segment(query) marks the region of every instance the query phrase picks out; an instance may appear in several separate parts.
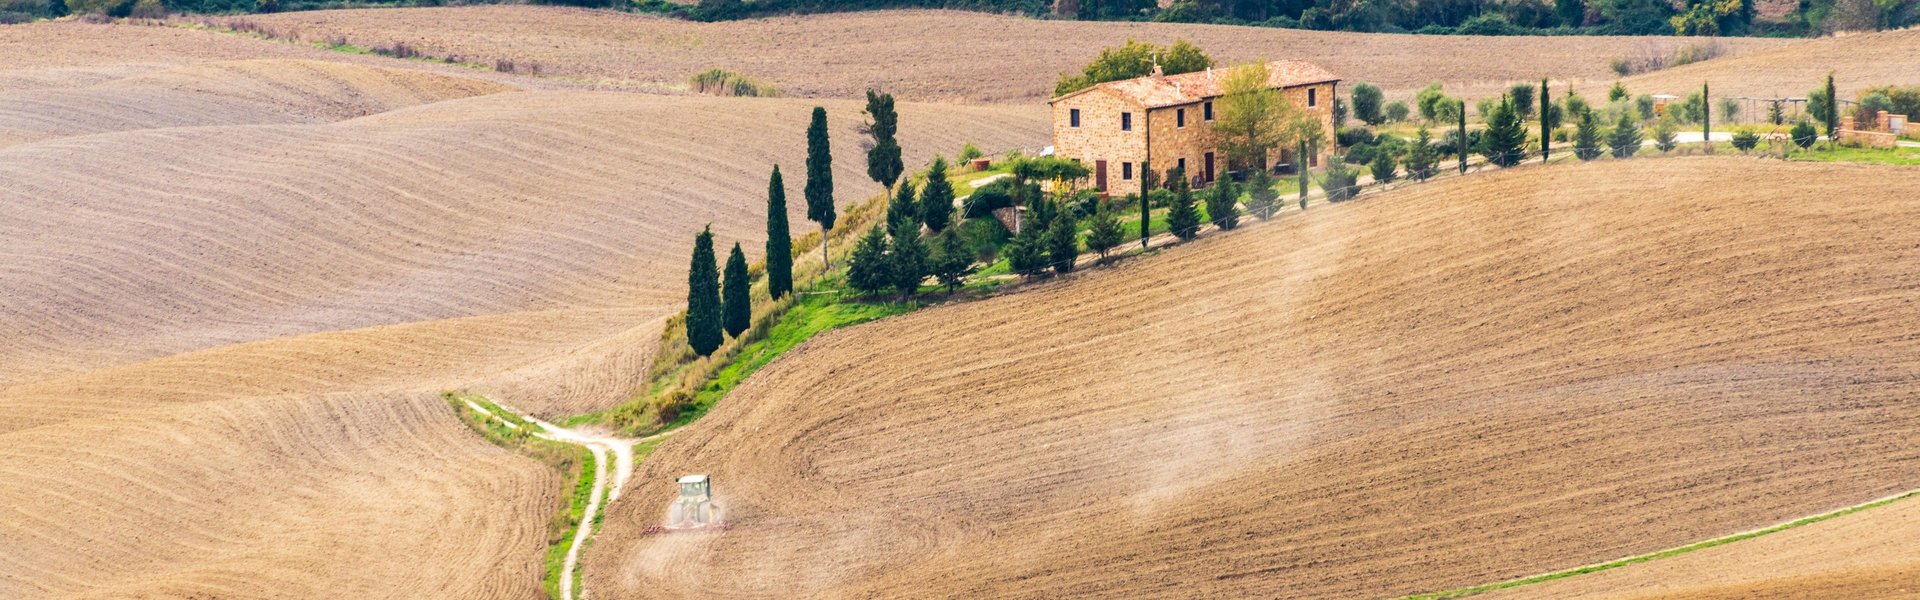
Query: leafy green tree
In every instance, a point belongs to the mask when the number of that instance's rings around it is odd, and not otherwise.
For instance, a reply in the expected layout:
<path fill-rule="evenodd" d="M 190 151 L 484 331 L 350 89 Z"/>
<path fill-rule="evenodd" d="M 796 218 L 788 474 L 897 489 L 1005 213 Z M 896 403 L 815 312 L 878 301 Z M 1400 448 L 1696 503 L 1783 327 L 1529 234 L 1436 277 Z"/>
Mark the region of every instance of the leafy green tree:
<path fill-rule="evenodd" d="M 1196 46 L 1184 40 L 1178 40 L 1171 46 L 1162 48 L 1153 44 L 1129 39 L 1123 46 L 1103 49 L 1095 60 L 1085 66 L 1079 75 L 1063 75 L 1057 83 L 1053 94 L 1057 97 L 1105 82 L 1136 78 L 1149 75 L 1155 65 L 1160 66 L 1164 74 L 1171 75 L 1204 70 L 1215 65 L 1213 60 Z"/>
<path fill-rule="evenodd" d="M 1422 125 L 1418 130 L 1414 142 L 1410 145 L 1406 162 L 1407 175 L 1417 181 L 1424 181 L 1432 176 L 1438 157 L 1432 142 L 1432 137 L 1426 126 Z"/>
<path fill-rule="evenodd" d="M 1247 198 L 1246 205 L 1249 213 L 1255 215 L 1264 220 L 1272 217 L 1274 210 L 1278 204 L 1279 193 L 1274 187 L 1275 183 L 1268 169 L 1258 169 L 1249 174 L 1247 186 Z"/>
<path fill-rule="evenodd" d="M 1677 147 L 1677 138 L 1674 121 L 1671 117 L 1659 120 L 1655 125 L 1654 132 L 1655 147 L 1662 153 L 1670 152 Z"/>
<path fill-rule="evenodd" d="M 1405 122 L 1409 117 L 1410 109 L 1406 102 L 1402 101 L 1395 101 L 1386 105 L 1385 111 L 1387 120 L 1394 122 Z"/>
<path fill-rule="evenodd" d="M 950 225 L 954 208 L 954 191 L 947 177 L 947 165 L 944 158 L 936 157 L 928 172 L 927 181 L 921 193 L 920 204 L 920 218 L 932 232 L 938 233 L 943 231 Z"/>
<path fill-rule="evenodd" d="M 833 195 L 832 162 L 826 112 L 823 107 L 814 107 L 807 135 L 808 144 L 807 167 L 807 180 L 805 184 L 804 193 L 807 203 L 807 218 L 820 224 L 822 232 L 821 245 L 824 266 L 831 263 L 827 249 L 828 235 L 837 218 Z"/>
<path fill-rule="evenodd" d="M 1211 222 L 1222 230 L 1231 230 L 1237 227 L 1240 215 L 1237 205 L 1240 189 L 1228 180 L 1223 179 L 1215 183 L 1210 190 L 1206 202 L 1208 216 Z"/>
<path fill-rule="evenodd" d="M 1586 12 L 1586 4 L 1581 0 L 1555 0 L 1554 4 L 1555 14 L 1563 26 L 1573 28 L 1581 27 L 1585 24 Z"/>
<path fill-rule="evenodd" d="M 890 261 L 888 255 L 888 244 L 883 227 L 875 224 L 857 243 L 848 265 L 847 284 L 857 291 L 869 294 L 881 292 L 889 288 L 893 282 Z"/>
<path fill-rule="evenodd" d="M 1416 109 L 1423 119 L 1432 122 L 1452 120 L 1449 110 L 1453 100 L 1446 96 L 1441 83 L 1432 83 L 1419 91 L 1416 96 Z"/>
<path fill-rule="evenodd" d="M 1591 108 L 1585 99 L 1570 89 L 1567 95 L 1560 104 L 1564 113 L 1555 117 L 1553 125 L 1557 128 L 1561 123 L 1561 118 L 1570 118 L 1577 119 L 1582 114 L 1588 112 Z"/>
<path fill-rule="evenodd" d="M 1014 273 L 1030 278 L 1040 276 L 1047 271 L 1048 265 L 1045 241 L 1039 229 L 1029 227 L 1024 229 L 1007 244 L 1005 251 L 1011 269 Z"/>
<path fill-rule="evenodd" d="M 723 328 L 729 336 L 738 337 L 751 325 L 751 310 L 750 283 L 747 262 L 740 246 L 737 242 L 731 252 L 723 273 Z"/>
<path fill-rule="evenodd" d="M 1629 90 L 1625 87 L 1623 82 L 1617 81 L 1609 88 L 1609 102 L 1615 102 L 1625 100 L 1630 96 Z"/>
<path fill-rule="evenodd" d="M 1271 149 L 1283 145 L 1300 136 L 1305 115 L 1293 103 L 1285 100 L 1278 91 L 1268 87 L 1269 75 L 1266 64 L 1257 62 L 1236 66 L 1227 72 L 1222 82 L 1222 95 L 1217 102 L 1218 110 L 1211 127 L 1219 146 L 1231 164 L 1247 168 L 1265 168 L 1267 155 Z"/>
<path fill-rule="evenodd" d="M 1624 111 L 1609 136 L 1609 145 L 1613 156 L 1617 158 L 1628 158 L 1637 153 L 1641 147 L 1643 139 L 1642 132 L 1630 113 Z"/>
<path fill-rule="evenodd" d="M 888 254 L 888 274 L 892 284 L 904 296 L 910 296 L 917 292 L 920 284 L 929 272 L 929 250 L 921 237 L 917 226 L 903 228 L 893 236 Z"/>
<path fill-rule="evenodd" d="M 920 224 L 919 219 L 922 206 L 917 200 L 912 184 L 908 182 L 899 186 L 889 203 L 887 217 L 888 230 L 890 234 L 897 237 L 903 229 L 918 229 Z"/>
<path fill-rule="evenodd" d="M 1815 126 L 1809 120 L 1800 119 L 1790 131 L 1790 136 L 1793 143 L 1803 149 L 1811 148 L 1818 139 L 1819 133 Z"/>
<path fill-rule="evenodd" d="M 56 19 L 67 16 L 71 11 L 64 0 L 49 0 L 46 13 L 49 18 Z"/>
<path fill-rule="evenodd" d="M 1177 167 L 1168 174 L 1174 195 L 1173 202 L 1167 215 L 1167 221 L 1171 233 L 1183 240 L 1190 240 L 1197 236 L 1201 220 L 1194 202 L 1184 171 Z"/>
<path fill-rule="evenodd" d="M 1358 193 L 1357 178 L 1357 172 L 1347 166 L 1344 156 L 1336 156 L 1330 159 L 1321 180 L 1321 184 L 1329 201 L 1341 201 L 1353 198 Z"/>
<path fill-rule="evenodd" d="M 792 241 L 790 236 L 783 180 L 778 165 L 775 165 L 769 181 L 766 253 L 765 265 L 770 296 L 777 300 L 792 291 Z"/>
<path fill-rule="evenodd" d="M 1045 242 L 1050 265 L 1056 273 L 1065 274 L 1073 270 L 1078 253 L 1077 231 L 1072 219 L 1061 215 L 1048 226 L 1045 237 Z"/>
<path fill-rule="evenodd" d="M 688 292 L 688 310 L 685 322 L 687 338 L 691 348 L 700 356 L 710 356 L 724 340 L 718 270 L 713 245 L 713 236 L 709 226 L 696 236 L 695 244 L 690 266 Z"/>
<path fill-rule="evenodd" d="M 895 102 L 891 94 L 878 93 L 871 89 L 867 91 L 867 101 L 865 112 L 869 120 L 862 128 L 869 137 L 870 147 L 867 152 L 869 178 L 891 189 L 904 171 L 901 155 L 901 148 L 896 139 L 898 114 L 895 109 Z"/>
<path fill-rule="evenodd" d="M 1494 108 L 1487 120 L 1488 127 L 1482 135 L 1483 154 L 1490 163 L 1503 167 L 1513 166 L 1521 162 L 1525 153 L 1523 147 L 1526 140 L 1526 133 L 1519 116 L 1509 100 L 1502 102 Z"/>
<path fill-rule="evenodd" d="M 975 252 L 957 227 L 943 231 L 935 237 L 938 250 L 930 263 L 932 275 L 951 292 L 963 284 L 966 276 L 971 272 Z"/>
<path fill-rule="evenodd" d="M 1357 83 L 1351 92 L 1352 98 L 1351 108 L 1353 117 L 1358 119 L 1370 125 L 1378 125 L 1384 121 L 1383 106 L 1383 92 L 1376 86 L 1366 83 Z"/>
<path fill-rule="evenodd" d="M 1742 131 L 1735 134 L 1732 139 L 1732 143 L 1735 148 L 1743 152 L 1747 152 L 1756 148 L 1759 141 L 1759 135 L 1751 131 Z"/>
<path fill-rule="evenodd" d="M 967 163 L 984 156 L 984 153 L 976 146 L 970 142 L 963 143 L 963 147 L 957 156 L 957 161 L 962 164 Z"/>
<path fill-rule="evenodd" d="M 1591 161 L 1603 154 L 1601 147 L 1599 127 L 1592 112 L 1588 112 L 1581 115 L 1575 135 L 1574 151 L 1576 156 L 1583 161 Z"/>
<path fill-rule="evenodd" d="M 1530 83 L 1519 83 L 1510 86 L 1508 97 L 1517 115 L 1524 120 L 1532 117 L 1534 112 L 1535 86 Z"/>
<path fill-rule="evenodd" d="M 1376 183 L 1390 183 L 1398 177 L 1398 169 L 1397 162 L 1392 152 L 1383 149 L 1375 154 L 1374 159 L 1370 162 L 1369 167 Z"/>
<path fill-rule="evenodd" d="M 1635 109 L 1641 121 L 1650 121 L 1656 117 L 1655 104 L 1655 99 L 1650 95 L 1644 94 L 1634 98 L 1634 103 Z"/>

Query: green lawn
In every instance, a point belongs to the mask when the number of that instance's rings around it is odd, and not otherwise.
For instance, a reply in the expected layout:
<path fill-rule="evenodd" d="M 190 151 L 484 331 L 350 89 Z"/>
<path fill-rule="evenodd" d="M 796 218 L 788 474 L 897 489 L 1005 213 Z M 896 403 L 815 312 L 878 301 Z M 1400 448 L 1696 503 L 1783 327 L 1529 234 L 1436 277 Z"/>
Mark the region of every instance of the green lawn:
<path fill-rule="evenodd" d="M 1830 150 L 1818 149 L 1822 146 L 1815 145 L 1816 149 L 1803 151 L 1797 150 L 1788 156 L 1793 160 L 1828 162 L 1853 162 L 1901 165 L 1920 165 L 1920 148 L 1902 147 L 1891 149 L 1878 149 L 1843 147 L 1836 147 Z"/>

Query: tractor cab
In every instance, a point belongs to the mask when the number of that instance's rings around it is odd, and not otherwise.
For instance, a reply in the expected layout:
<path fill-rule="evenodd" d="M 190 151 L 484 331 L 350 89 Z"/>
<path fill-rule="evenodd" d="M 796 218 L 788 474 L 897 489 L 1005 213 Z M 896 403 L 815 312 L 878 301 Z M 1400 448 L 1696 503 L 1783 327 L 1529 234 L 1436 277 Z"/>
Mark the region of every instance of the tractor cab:
<path fill-rule="evenodd" d="M 711 499 L 710 481 L 707 475 L 701 474 L 695 474 L 682 477 L 677 481 L 680 489 L 679 497 L 682 502 L 707 502 Z"/>

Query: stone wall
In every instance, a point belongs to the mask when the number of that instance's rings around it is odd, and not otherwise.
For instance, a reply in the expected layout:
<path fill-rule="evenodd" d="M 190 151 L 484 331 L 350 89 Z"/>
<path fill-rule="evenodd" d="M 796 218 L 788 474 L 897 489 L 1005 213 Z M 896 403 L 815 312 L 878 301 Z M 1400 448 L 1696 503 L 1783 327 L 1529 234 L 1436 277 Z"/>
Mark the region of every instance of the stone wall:
<path fill-rule="evenodd" d="M 1055 156 L 1079 161 L 1093 171 L 1100 160 L 1107 161 L 1107 187 L 1122 193 L 1138 188 L 1138 165 L 1146 155 L 1146 133 L 1144 113 L 1139 107 L 1103 89 L 1097 89 L 1054 102 L 1052 111 L 1054 129 L 1053 142 Z M 1133 130 L 1122 131 L 1120 114 L 1124 112 L 1132 113 Z M 1071 127 L 1069 112 L 1079 108 L 1081 116 L 1080 127 Z M 1132 164 L 1134 179 L 1126 180 L 1121 176 L 1125 170 L 1122 163 Z M 1088 186 L 1097 188 L 1099 181 L 1092 181 Z"/>
<path fill-rule="evenodd" d="M 1215 152 L 1215 177 L 1227 177 L 1228 166 L 1225 156 L 1217 151 L 1211 122 L 1205 120 L 1205 104 L 1214 100 L 1142 111 L 1141 107 L 1101 88 L 1053 102 L 1052 113 L 1054 127 L 1053 144 L 1056 157 L 1078 160 L 1095 173 L 1100 160 L 1107 163 L 1107 189 L 1119 194 L 1137 190 L 1141 173 L 1140 162 L 1146 158 L 1149 138 L 1153 147 L 1152 168 L 1163 175 L 1184 159 L 1189 176 L 1205 178 L 1206 153 Z M 1323 139 L 1313 146 L 1312 166 L 1323 165 L 1334 149 L 1332 107 L 1338 92 L 1335 82 L 1283 89 L 1283 97 L 1320 122 Z M 1269 164 L 1292 161 L 1293 148 L 1276 148 L 1270 155 Z M 1132 113 L 1133 129 L 1125 132 L 1120 128 L 1122 112 Z M 1071 127 L 1070 111 L 1080 109 L 1080 127 Z M 1308 90 L 1312 88 L 1315 104 L 1307 108 Z M 1185 126 L 1181 126 L 1179 114 L 1185 110 Z M 1216 118 L 1221 106 L 1215 104 Z M 1098 187 L 1097 179 L 1088 185 Z"/>

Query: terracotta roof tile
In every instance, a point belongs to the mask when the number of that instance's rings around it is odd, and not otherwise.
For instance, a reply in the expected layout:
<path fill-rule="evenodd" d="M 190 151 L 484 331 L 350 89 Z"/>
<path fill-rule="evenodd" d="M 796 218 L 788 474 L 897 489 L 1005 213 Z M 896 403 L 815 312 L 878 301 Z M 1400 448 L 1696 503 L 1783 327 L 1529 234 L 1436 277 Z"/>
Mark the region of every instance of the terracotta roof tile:
<path fill-rule="evenodd" d="M 1156 108 L 1197 102 L 1223 94 L 1222 83 L 1231 69 L 1220 68 L 1169 76 L 1145 77 L 1103 83 L 1086 89 L 1105 89 L 1148 108 Z M 1301 61 L 1276 61 L 1268 63 L 1270 87 L 1285 88 L 1340 80 L 1337 76 L 1316 65 Z M 1083 92 L 1075 92 L 1055 99 L 1065 98 Z"/>

